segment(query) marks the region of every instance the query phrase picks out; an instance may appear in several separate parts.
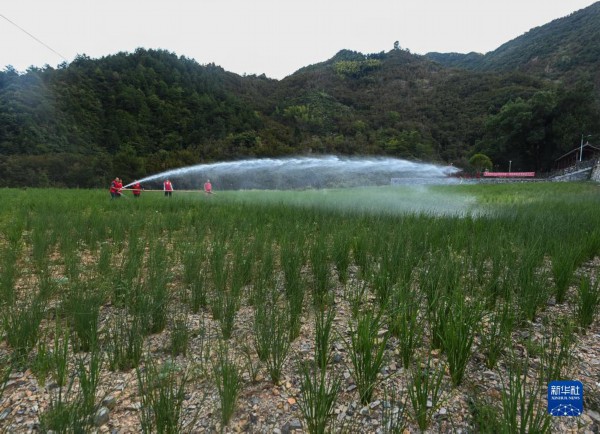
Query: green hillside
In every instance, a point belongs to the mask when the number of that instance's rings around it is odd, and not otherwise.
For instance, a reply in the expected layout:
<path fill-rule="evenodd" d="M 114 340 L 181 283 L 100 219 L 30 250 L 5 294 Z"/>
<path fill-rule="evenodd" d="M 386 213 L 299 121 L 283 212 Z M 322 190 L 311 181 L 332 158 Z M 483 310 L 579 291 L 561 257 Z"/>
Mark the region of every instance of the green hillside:
<path fill-rule="evenodd" d="M 572 78 L 573 76 L 591 79 L 597 84 L 599 79 L 598 64 L 600 49 L 600 1 L 586 8 L 575 12 L 565 17 L 557 19 L 545 25 L 532 29 L 523 35 L 502 45 L 495 50 L 484 55 L 476 53 L 461 54 L 457 53 L 428 53 L 427 57 L 446 66 L 465 68 L 478 71 L 513 71 L 517 70 L 529 73 L 535 73 L 551 79 Z"/>
<path fill-rule="evenodd" d="M 142 49 L 95 59 L 84 56 L 55 68 L 31 68 L 22 75 L 9 68 L 0 73 L 0 186 L 41 186 L 98 187 L 117 175 L 127 180 L 185 165 L 234 159 L 309 153 L 376 154 L 409 159 L 451 163 L 463 167 L 475 152 L 485 152 L 500 169 L 511 159 L 515 170 L 550 170 L 555 158 L 576 146 L 579 135 L 600 133 L 598 101 L 598 56 L 591 55 L 600 40 L 592 32 L 600 16 L 600 3 L 534 30 L 488 54 L 431 54 L 422 57 L 397 48 L 387 52 L 364 54 L 344 49 L 325 62 L 309 65 L 280 81 L 260 76 L 238 76 L 213 64 L 205 65 L 168 51 Z M 565 49 L 570 53 L 570 62 L 565 61 Z"/>

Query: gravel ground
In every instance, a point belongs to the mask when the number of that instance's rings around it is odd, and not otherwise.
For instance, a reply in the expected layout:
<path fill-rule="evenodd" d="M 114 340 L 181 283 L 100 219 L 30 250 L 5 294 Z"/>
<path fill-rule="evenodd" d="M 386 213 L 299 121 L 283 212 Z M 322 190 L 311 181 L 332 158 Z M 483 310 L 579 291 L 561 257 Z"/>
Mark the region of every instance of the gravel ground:
<path fill-rule="evenodd" d="M 264 366 L 260 366 L 253 349 L 252 364 L 248 365 L 240 350 L 246 343 L 252 347 L 252 308 L 242 307 L 236 315 L 236 325 L 231 343 L 242 377 L 242 387 L 232 419 L 223 432 L 281 433 L 307 432 L 297 403 L 301 396 L 297 361 L 311 359 L 314 349 L 314 316 L 310 308 L 305 309 L 300 337 L 293 342 L 279 384 L 272 383 Z M 386 432 L 383 413 L 397 411 L 405 401 L 408 424 L 405 433 L 419 432 L 405 393 L 409 373 L 401 367 L 397 342 L 393 337 L 388 341 L 384 366 L 380 374 L 381 382 L 370 405 L 361 405 L 352 374 L 347 348 L 343 341 L 348 335 L 351 308 L 343 295 L 344 288 L 337 287 L 335 299 L 335 328 L 337 333 L 332 343 L 332 361 L 330 369 L 342 378 L 342 390 L 336 402 L 332 428 L 333 432 L 348 432 L 379 433 Z M 192 377 L 187 385 L 183 412 L 186 425 L 183 432 L 221 432 L 217 390 L 211 377 L 210 363 L 206 363 L 207 348 L 213 355 L 220 330 L 207 311 L 199 314 L 187 314 L 193 334 L 186 356 L 179 356 L 171 361 L 183 371 L 187 369 Z M 477 336 L 463 384 L 453 389 L 446 374 L 441 403 L 434 409 L 429 432 L 477 433 L 469 402 L 474 400 L 487 403 L 498 408 L 501 404 L 501 388 L 506 369 L 504 356 L 495 370 L 485 368 L 484 356 L 480 353 Z M 599 433 L 600 428 L 600 322 L 597 318 L 585 335 L 578 335 L 573 350 L 573 359 L 569 369 L 570 377 L 584 383 L 585 411 L 581 417 L 552 418 L 552 432 Z M 39 415 L 48 408 L 51 394 L 56 393 L 57 385 L 49 377 L 44 386 L 40 385 L 32 371 L 12 372 L 0 403 L 0 431 L 12 433 L 39 432 Z M 136 371 L 113 372 L 103 369 L 97 399 L 104 409 L 98 416 L 93 433 L 137 433 L 141 431 L 139 414 L 141 406 Z M 515 330 L 511 344 L 513 352 L 524 355 L 530 352 L 524 341 L 539 342 L 544 335 L 544 321 L 539 320 Z M 163 364 L 170 360 L 169 347 L 171 323 L 165 331 L 145 338 L 145 351 L 156 363 Z M 551 301 L 539 317 L 546 318 L 573 315 L 573 306 L 568 303 L 557 305 Z M 427 350 L 428 344 L 418 351 L 418 360 L 426 360 L 428 352 L 435 365 L 446 357 L 437 350 Z M 401 397 L 399 402 L 389 402 L 383 392 L 384 388 L 397 390 Z M 102 306 L 102 323 L 117 312 L 113 306 Z M 532 368 L 539 367 L 539 357 L 530 354 Z M 1 342 L 0 357 L 8 353 L 7 343 Z M 352 277 L 348 285 L 356 284 Z M 573 300 L 575 288 L 570 293 Z"/>

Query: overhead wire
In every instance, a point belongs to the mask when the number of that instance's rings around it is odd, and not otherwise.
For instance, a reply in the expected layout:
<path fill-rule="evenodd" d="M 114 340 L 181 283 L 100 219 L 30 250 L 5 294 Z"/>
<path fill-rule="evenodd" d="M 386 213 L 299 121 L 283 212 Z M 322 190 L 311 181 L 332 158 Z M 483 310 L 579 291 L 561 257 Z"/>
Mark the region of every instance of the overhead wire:
<path fill-rule="evenodd" d="M 44 42 L 23 28 L 2 14 L 0 14 L 0 18 L 1 17 L 10 23 L 39 43 L 60 57 L 66 62 L 68 62 L 68 60 L 64 56 Z"/>

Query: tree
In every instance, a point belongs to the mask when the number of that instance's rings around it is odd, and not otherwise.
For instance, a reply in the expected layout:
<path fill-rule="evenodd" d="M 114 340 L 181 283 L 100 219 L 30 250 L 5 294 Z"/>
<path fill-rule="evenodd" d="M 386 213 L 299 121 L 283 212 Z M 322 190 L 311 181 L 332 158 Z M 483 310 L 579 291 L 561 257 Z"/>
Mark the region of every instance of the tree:
<path fill-rule="evenodd" d="M 488 137 L 492 137 L 490 145 L 496 149 L 499 157 L 511 155 L 513 160 L 522 164 L 533 165 L 536 170 L 542 169 L 552 161 L 556 144 L 552 132 L 552 126 L 556 116 L 557 98 L 554 91 L 539 91 L 527 100 L 521 98 L 508 102 L 501 108 L 499 113 L 488 118 L 486 125 L 486 132 Z"/>
<path fill-rule="evenodd" d="M 491 159 L 486 155 L 481 153 L 477 153 L 472 156 L 469 160 L 469 164 L 474 168 L 476 172 L 482 172 L 485 170 L 490 170 L 493 166 Z"/>

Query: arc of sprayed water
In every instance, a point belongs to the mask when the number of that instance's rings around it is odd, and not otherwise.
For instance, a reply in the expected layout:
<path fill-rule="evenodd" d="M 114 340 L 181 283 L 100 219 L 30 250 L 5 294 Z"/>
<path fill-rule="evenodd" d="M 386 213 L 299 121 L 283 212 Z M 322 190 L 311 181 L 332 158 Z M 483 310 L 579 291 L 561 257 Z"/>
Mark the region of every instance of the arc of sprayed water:
<path fill-rule="evenodd" d="M 448 176 L 458 171 L 456 167 L 438 165 L 431 163 L 424 163 L 386 157 L 343 157 L 328 155 L 317 157 L 293 156 L 295 157 L 255 159 L 195 165 L 169 170 L 140 179 L 126 185 L 125 189 L 136 182 L 145 183 L 150 182 L 163 178 L 178 178 L 191 175 L 203 175 L 212 179 L 223 177 L 240 177 L 239 185 L 243 185 L 243 181 L 253 185 L 259 182 L 249 182 L 247 178 L 251 177 L 260 178 L 277 177 L 277 182 L 283 183 L 288 182 L 296 186 L 301 185 L 301 177 L 309 175 L 314 178 L 305 179 L 305 186 L 321 184 L 327 180 L 331 182 L 351 176 L 357 177 L 361 176 L 363 181 L 378 177 L 383 179 L 387 176 L 388 182 L 391 177 L 411 179 L 436 179 L 443 183 Z"/>

